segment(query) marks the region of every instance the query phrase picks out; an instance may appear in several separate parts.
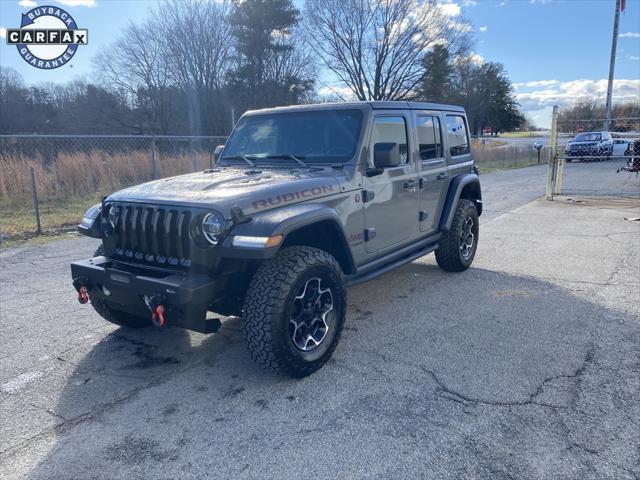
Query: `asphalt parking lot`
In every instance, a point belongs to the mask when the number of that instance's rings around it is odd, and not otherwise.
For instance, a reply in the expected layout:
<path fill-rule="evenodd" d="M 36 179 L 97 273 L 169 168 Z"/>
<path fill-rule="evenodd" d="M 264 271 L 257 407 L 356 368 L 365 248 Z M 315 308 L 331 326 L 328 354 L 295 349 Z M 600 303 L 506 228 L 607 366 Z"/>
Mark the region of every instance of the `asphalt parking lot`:
<path fill-rule="evenodd" d="M 70 239 L 15 248 L 0 253 L 0 478 L 66 479 L 197 478 L 343 478 L 640 479 L 640 222 L 627 220 L 640 215 L 639 201 L 615 198 L 541 200 L 547 170 L 535 167 L 483 176 L 486 213 L 482 218 L 480 246 L 473 268 L 462 274 L 448 274 L 438 269 L 432 254 L 378 279 L 349 290 L 349 310 L 344 335 L 331 361 L 319 372 L 301 381 L 277 377 L 256 367 L 247 355 L 239 319 L 226 319 L 219 334 L 207 336 L 175 329 L 132 331 L 107 325 L 88 307 L 78 305 L 69 278 L 68 262 L 89 255 L 97 245 L 89 239 Z"/>

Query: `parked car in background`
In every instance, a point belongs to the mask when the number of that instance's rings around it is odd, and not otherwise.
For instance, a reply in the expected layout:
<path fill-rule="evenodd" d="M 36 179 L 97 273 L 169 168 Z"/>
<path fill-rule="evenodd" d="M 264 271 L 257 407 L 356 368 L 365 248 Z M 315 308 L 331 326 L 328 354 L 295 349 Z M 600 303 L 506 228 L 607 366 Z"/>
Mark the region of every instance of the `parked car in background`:
<path fill-rule="evenodd" d="M 600 132 L 590 132 L 578 133 L 572 141 L 568 142 L 565 148 L 565 157 L 567 162 L 584 158 L 595 159 L 596 156 L 599 159 L 612 157 L 614 150 L 614 141 L 610 133 L 605 131 Z"/>

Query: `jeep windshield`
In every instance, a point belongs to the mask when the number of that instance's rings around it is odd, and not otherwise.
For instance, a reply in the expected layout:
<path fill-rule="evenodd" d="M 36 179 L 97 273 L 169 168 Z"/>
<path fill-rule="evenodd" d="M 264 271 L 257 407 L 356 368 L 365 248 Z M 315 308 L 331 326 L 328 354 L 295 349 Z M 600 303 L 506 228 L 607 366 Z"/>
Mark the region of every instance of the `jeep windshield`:
<path fill-rule="evenodd" d="M 601 141 L 601 134 L 599 133 L 580 133 L 582 134 L 577 134 L 574 140 L 576 142 L 598 141 Z"/>
<path fill-rule="evenodd" d="M 362 114 L 360 110 L 337 109 L 296 112 L 287 112 L 250 116 L 241 119 L 227 142 L 220 160 L 220 164 L 237 163 L 246 163 L 297 166 L 309 164 L 340 164 L 349 161 L 355 155 L 362 124 Z"/>

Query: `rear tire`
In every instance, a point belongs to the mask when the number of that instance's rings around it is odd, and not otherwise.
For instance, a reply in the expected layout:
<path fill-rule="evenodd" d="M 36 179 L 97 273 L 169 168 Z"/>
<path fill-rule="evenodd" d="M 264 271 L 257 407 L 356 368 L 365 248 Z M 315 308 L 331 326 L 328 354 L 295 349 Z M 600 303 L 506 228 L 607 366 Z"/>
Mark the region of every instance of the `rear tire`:
<path fill-rule="evenodd" d="M 283 249 L 274 258 L 263 263 L 254 275 L 246 295 L 243 311 L 243 322 L 250 354 L 259 365 L 295 378 L 305 377 L 320 369 L 330 358 L 338 344 L 345 320 L 347 295 L 341 268 L 333 256 L 322 250 L 310 247 L 293 246 Z"/>
<path fill-rule="evenodd" d="M 458 203 L 451 227 L 443 236 L 435 253 L 436 259 L 439 266 L 445 271 L 458 272 L 464 271 L 470 267 L 474 259 L 477 247 L 479 235 L 479 227 L 477 210 L 475 205 L 472 201 L 465 199 L 460 199 Z"/>
<path fill-rule="evenodd" d="M 93 295 L 89 291 L 89 297 L 94 310 L 103 318 L 111 323 L 122 327 L 135 328 L 144 328 L 152 326 L 151 319 L 137 316 L 113 309 L 105 302 Z M 104 256 L 104 251 L 103 246 L 101 246 L 95 251 L 94 256 Z"/>

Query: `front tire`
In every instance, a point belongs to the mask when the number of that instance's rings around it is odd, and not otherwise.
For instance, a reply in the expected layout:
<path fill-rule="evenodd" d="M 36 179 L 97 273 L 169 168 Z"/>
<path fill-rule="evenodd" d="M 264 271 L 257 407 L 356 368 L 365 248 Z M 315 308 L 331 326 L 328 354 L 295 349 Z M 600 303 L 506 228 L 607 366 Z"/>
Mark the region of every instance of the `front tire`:
<path fill-rule="evenodd" d="M 458 203 L 451 227 L 443 236 L 435 253 L 436 259 L 439 266 L 445 271 L 458 272 L 462 272 L 470 267 L 474 259 L 477 247 L 479 235 L 479 226 L 477 210 L 475 205 L 472 201 L 465 199 L 460 199 Z"/>
<path fill-rule="evenodd" d="M 322 367 L 329 359 L 337 346 L 344 325 L 347 295 L 341 268 L 333 255 L 316 248 L 295 246 L 283 249 L 276 257 L 263 263 L 254 275 L 246 295 L 243 311 L 243 322 L 250 354 L 258 364 L 282 374 L 297 378 L 308 376 Z"/>
<path fill-rule="evenodd" d="M 133 315 L 113 309 L 105 302 L 93 295 L 89 291 L 89 297 L 93 308 L 100 316 L 111 323 L 122 327 L 135 328 L 145 328 L 153 325 L 150 319 Z M 104 249 L 102 245 L 94 252 L 94 257 L 104 255 Z"/>

